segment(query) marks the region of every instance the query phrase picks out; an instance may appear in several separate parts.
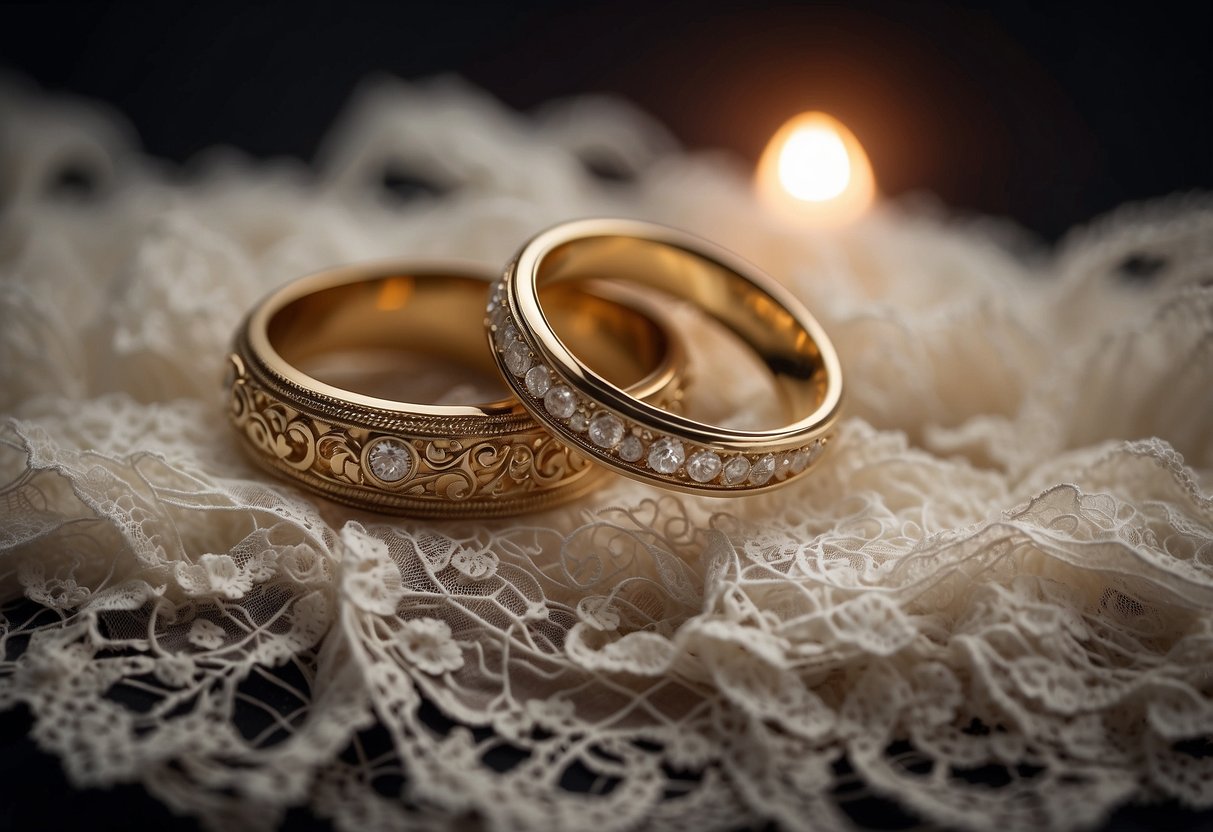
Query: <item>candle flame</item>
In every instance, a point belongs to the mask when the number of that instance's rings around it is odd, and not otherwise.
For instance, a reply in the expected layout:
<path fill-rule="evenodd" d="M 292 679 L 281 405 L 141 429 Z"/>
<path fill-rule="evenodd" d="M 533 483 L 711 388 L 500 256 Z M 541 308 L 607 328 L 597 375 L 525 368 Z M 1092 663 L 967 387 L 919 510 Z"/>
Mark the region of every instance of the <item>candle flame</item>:
<path fill-rule="evenodd" d="M 855 219 L 866 211 L 874 201 L 876 192 L 874 176 L 866 154 L 855 136 L 841 123 L 825 113 L 807 112 L 790 119 L 775 135 L 767 146 L 759 163 L 756 183 L 760 197 L 778 212 L 818 225 L 839 225 Z"/>

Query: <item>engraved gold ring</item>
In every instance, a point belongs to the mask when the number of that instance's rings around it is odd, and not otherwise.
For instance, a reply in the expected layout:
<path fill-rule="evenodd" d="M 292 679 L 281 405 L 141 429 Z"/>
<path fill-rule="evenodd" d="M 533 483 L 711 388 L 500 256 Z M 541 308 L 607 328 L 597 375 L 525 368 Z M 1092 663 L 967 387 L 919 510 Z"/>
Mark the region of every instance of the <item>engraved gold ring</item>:
<path fill-rule="evenodd" d="M 476 265 L 387 262 L 334 269 L 297 280 L 270 294 L 254 308 L 236 334 L 227 379 L 230 418 L 256 463 L 321 495 L 362 508 L 422 517 L 491 517 L 539 509 L 576 498 L 600 482 L 602 471 L 538 424 L 500 382 L 481 333 L 484 303 L 494 276 Z M 545 296 L 545 309 L 554 330 L 606 380 L 640 400 L 674 408 L 682 392 L 685 352 L 665 314 L 642 300 L 603 288 L 570 286 Z M 497 398 L 485 403 L 460 401 L 416 402 L 451 387 L 451 367 L 456 375 L 471 373 L 496 385 Z"/>
<path fill-rule="evenodd" d="M 722 496 L 760 492 L 792 482 L 813 468 L 831 437 L 842 400 L 842 377 L 838 358 L 825 332 L 799 301 L 772 278 L 733 255 L 701 239 L 665 227 L 637 221 L 596 219 L 564 223 L 526 242 L 490 296 L 486 325 L 499 369 L 529 412 L 556 436 L 601 464 L 636 480 L 679 491 Z M 787 418 L 786 424 L 768 430 L 741 430 L 709 425 L 638 398 L 587 363 L 587 356 L 553 326 L 552 290 L 587 279 L 632 283 L 690 302 L 739 338 L 768 369 Z"/>

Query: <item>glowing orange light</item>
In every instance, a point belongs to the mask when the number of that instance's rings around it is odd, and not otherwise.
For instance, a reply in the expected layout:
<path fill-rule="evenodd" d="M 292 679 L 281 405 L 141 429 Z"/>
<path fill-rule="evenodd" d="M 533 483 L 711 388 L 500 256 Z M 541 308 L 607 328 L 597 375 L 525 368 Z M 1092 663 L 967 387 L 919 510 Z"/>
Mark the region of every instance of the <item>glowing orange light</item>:
<path fill-rule="evenodd" d="M 808 111 L 789 120 L 772 138 L 763 153 L 758 166 L 756 184 L 760 198 L 778 212 L 792 218 L 816 225 L 839 225 L 852 221 L 869 209 L 876 197 L 875 180 L 869 160 L 858 140 L 843 124 L 825 113 Z"/>

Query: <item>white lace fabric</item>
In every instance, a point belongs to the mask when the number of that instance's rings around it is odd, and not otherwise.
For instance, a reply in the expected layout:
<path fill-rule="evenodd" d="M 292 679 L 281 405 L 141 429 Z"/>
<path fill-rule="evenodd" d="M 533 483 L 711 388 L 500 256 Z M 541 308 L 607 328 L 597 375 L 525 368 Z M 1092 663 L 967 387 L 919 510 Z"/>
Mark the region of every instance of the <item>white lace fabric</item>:
<path fill-rule="evenodd" d="M 368 86 L 335 129 L 315 169 L 217 152 L 178 172 L 140 156 L 118 119 L 75 101 L 53 100 L 8 80 L 0 95 L 0 460 L 0 707 L 29 706 L 38 745 L 57 755 L 78 787 L 134 782 L 211 828 L 273 829 L 289 806 L 305 805 L 343 830 L 483 827 L 489 829 L 730 829 L 771 820 L 788 829 L 848 829 L 847 784 L 893 799 L 929 823 L 969 829 L 1089 829 L 1126 801 L 1176 800 L 1194 809 L 1213 806 L 1213 498 L 1213 201 L 1197 195 L 1128 208 L 1071 235 L 1054 251 L 1025 249 L 1008 227 L 949 219 L 936 209 L 888 204 L 841 232 L 798 228 L 755 207 L 745 173 L 726 160 L 680 152 L 661 129 L 619 103 L 581 98 L 524 118 L 453 82 Z M 338 263 L 388 256 L 474 259 L 500 266 L 529 234 L 565 218 L 628 215 L 684 227 L 740 252 L 799 293 L 833 336 L 846 368 L 847 418 L 816 476 L 768 495 L 729 500 L 675 496 L 620 479 L 571 507 L 503 521 L 444 523 L 391 519 L 332 505 L 263 474 L 242 457 L 225 419 L 219 381 L 231 332 L 254 299 L 288 279 Z M 716 419 L 743 419 L 765 403 L 751 372 L 697 333 L 695 315 L 680 312 L 696 352 L 691 405 Z M 453 190 L 445 196 L 396 201 L 375 188 L 385 164 L 404 165 Z M 100 187 L 84 200 L 48 186 L 69 162 L 88 167 Z M 629 185 L 595 181 L 578 159 L 590 155 L 635 173 Z"/>

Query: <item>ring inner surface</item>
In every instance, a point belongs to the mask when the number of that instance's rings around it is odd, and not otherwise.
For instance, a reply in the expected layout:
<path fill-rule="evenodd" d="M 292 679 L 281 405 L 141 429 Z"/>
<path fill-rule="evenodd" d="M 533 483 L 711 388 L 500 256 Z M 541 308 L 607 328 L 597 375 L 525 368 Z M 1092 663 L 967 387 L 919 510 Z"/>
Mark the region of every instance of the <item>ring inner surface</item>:
<path fill-rule="evenodd" d="M 397 274 L 330 285 L 288 299 L 267 317 L 267 342 L 288 365 L 322 383 L 363 395 L 394 401 L 446 404 L 469 404 L 510 398 L 485 341 L 483 318 L 489 283 L 485 279 L 449 274 Z M 558 336 L 578 352 L 592 369 L 619 387 L 632 387 L 660 368 L 669 351 L 666 336 L 658 324 L 634 308 L 564 285 L 544 294 L 545 309 Z"/>
<path fill-rule="evenodd" d="M 801 416 L 816 409 L 826 396 L 826 381 L 821 353 L 810 332 L 774 297 L 732 270 L 700 255 L 668 243 L 623 235 L 607 235 L 583 238 L 556 245 L 541 257 L 535 271 L 536 286 L 543 293 L 545 314 L 549 311 L 547 293 L 565 281 L 593 279 L 625 280 L 686 299 L 736 334 L 768 368 L 790 414 Z M 579 358 L 586 356 L 573 343 L 563 342 Z"/>

